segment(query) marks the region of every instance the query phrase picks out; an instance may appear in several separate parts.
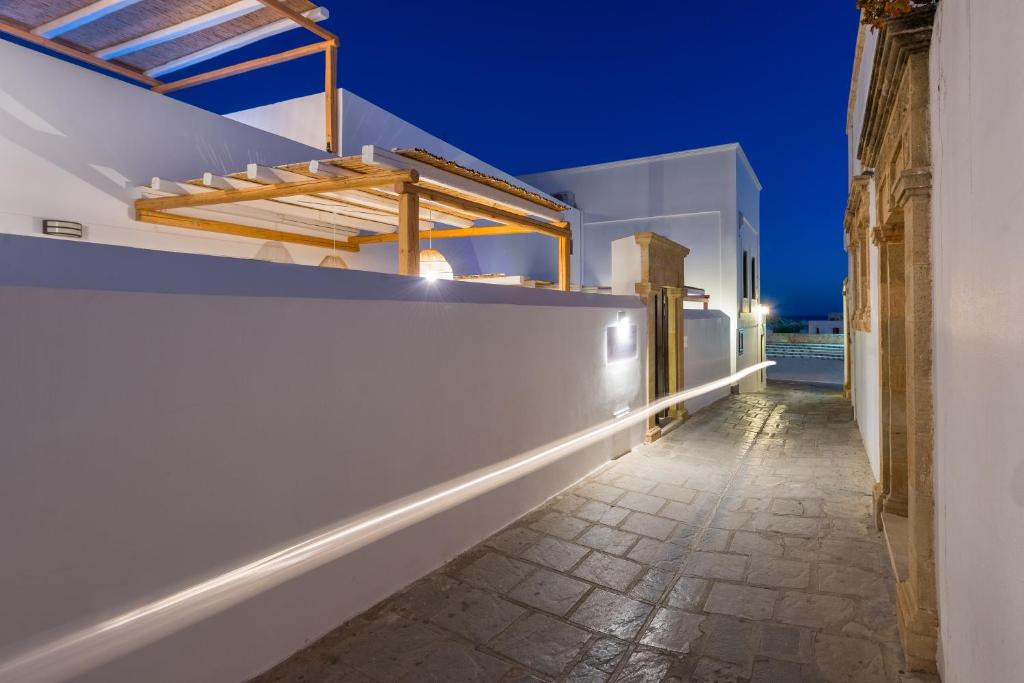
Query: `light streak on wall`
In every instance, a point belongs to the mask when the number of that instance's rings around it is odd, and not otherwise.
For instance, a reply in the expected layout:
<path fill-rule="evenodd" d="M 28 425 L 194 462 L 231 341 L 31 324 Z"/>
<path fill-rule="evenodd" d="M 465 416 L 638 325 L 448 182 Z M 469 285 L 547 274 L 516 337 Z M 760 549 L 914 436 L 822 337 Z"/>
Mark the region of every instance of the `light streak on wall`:
<path fill-rule="evenodd" d="M 725 387 L 776 363 L 767 360 L 715 381 L 659 399 L 639 409 L 631 411 L 563 439 L 424 490 L 346 520 L 266 556 L 106 620 L 81 628 L 31 649 L 0 663 L 0 681 L 35 683 L 67 680 L 158 640 L 389 535 L 513 481 L 639 423 L 669 407 Z"/>

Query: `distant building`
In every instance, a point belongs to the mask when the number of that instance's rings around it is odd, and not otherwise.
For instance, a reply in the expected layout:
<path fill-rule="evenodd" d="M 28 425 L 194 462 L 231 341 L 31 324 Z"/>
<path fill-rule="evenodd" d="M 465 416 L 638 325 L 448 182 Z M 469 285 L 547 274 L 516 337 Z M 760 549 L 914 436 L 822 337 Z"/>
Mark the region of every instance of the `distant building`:
<path fill-rule="evenodd" d="M 808 334 L 844 334 L 844 323 L 841 319 L 835 319 L 831 316 L 826 320 L 808 320 L 807 330 Z"/>

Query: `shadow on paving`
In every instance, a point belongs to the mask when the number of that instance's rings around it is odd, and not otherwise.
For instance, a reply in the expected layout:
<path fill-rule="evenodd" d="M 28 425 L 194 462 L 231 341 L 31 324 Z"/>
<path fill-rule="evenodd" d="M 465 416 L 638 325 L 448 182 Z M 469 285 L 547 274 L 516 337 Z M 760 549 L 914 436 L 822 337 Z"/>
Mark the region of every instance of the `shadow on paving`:
<path fill-rule="evenodd" d="M 871 472 L 848 404 L 837 392 L 808 386 L 772 384 L 766 393 L 730 396 L 699 413 L 663 440 L 633 450 L 432 574 L 341 627 L 255 680 L 261 681 L 757 681 L 922 681 L 934 679 L 903 674 L 894 603 L 894 583 L 883 542 L 871 523 Z"/>

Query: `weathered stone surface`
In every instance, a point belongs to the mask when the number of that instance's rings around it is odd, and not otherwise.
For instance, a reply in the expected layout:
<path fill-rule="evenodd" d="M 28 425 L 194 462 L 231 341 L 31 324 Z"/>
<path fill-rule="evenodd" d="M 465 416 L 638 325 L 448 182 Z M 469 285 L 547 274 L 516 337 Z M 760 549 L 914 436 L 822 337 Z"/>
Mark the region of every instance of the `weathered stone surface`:
<path fill-rule="evenodd" d="M 747 582 L 753 585 L 784 588 L 805 588 L 809 585 L 810 577 L 810 563 L 796 560 L 786 560 L 775 557 L 763 557 L 757 556 L 751 558 L 747 575 Z"/>
<path fill-rule="evenodd" d="M 668 605 L 695 612 L 701 605 L 708 588 L 709 580 L 693 577 L 681 577 L 674 586 L 667 599 Z"/>
<path fill-rule="evenodd" d="M 641 538 L 627 555 L 628 558 L 641 563 L 664 569 L 676 569 L 687 553 L 686 547 L 670 542 L 664 542 L 649 538 Z"/>
<path fill-rule="evenodd" d="M 814 648 L 815 652 L 815 663 L 820 673 L 826 681 L 857 683 L 871 683 L 885 680 L 885 670 L 881 651 L 878 644 L 869 641 L 841 636 L 820 633 L 815 636 Z"/>
<path fill-rule="evenodd" d="M 810 649 L 812 632 L 798 627 L 775 624 L 764 624 L 762 628 L 761 642 L 758 652 L 772 658 L 806 662 Z"/>
<path fill-rule="evenodd" d="M 509 597 L 542 610 L 561 615 L 566 614 L 591 587 L 586 583 L 549 570 L 538 569 L 534 574 L 520 583 L 513 591 L 509 593 Z"/>
<path fill-rule="evenodd" d="M 651 495 L 657 496 L 672 501 L 688 504 L 694 501 L 698 493 L 696 490 L 675 485 L 662 483 L 657 485 L 651 492 Z"/>
<path fill-rule="evenodd" d="M 602 483 L 594 482 L 590 482 L 575 489 L 574 493 L 581 496 L 609 504 L 613 503 L 626 492 L 622 489 L 617 488 Z"/>
<path fill-rule="evenodd" d="M 576 564 L 589 550 L 588 548 L 548 536 L 543 536 L 536 543 L 525 550 L 520 557 L 539 563 L 560 571 L 566 571 Z"/>
<path fill-rule="evenodd" d="M 729 552 L 750 555 L 761 555 L 779 557 L 783 555 L 783 543 L 781 537 L 746 531 L 735 531 L 729 547 Z"/>
<path fill-rule="evenodd" d="M 688 575 L 737 581 L 742 579 L 748 560 L 746 556 L 721 553 L 702 552 L 698 551 L 689 554 L 684 565 L 684 573 Z"/>
<path fill-rule="evenodd" d="M 592 582 L 621 591 L 625 591 L 643 570 L 642 566 L 633 562 L 599 552 L 593 552 L 573 571 L 574 575 Z"/>
<path fill-rule="evenodd" d="M 757 647 L 757 628 L 755 624 L 732 617 L 711 614 L 702 625 L 702 630 L 707 634 L 702 653 L 715 659 L 736 664 L 744 674 L 749 670 Z"/>
<path fill-rule="evenodd" d="M 751 683 L 773 683 L 794 682 L 813 679 L 805 679 L 802 675 L 802 668 L 799 663 L 762 657 L 757 657 L 754 662 Z"/>
<path fill-rule="evenodd" d="M 855 602 L 845 597 L 797 592 L 787 592 L 782 595 L 774 617 L 780 622 L 822 629 L 841 625 L 852 619 L 855 613 Z"/>
<path fill-rule="evenodd" d="M 644 575 L 630 591 L 631 597 L 647 602 L 656 603 L 670 586 L 675 575 L 670 571 L 658 569 L 650 569 Z"/>
<path fill-rule="evenodd" d="M 620 525 L 621 529 L 661 540 L 667 540 L 678 524 L 673 520 L 640 512 L 633 512 Z"/>
<path fill-rule="evenodd" d="M 818 582 L 820 591 L 869 597 L 886 594 L 888 585 L 887 577 L 855 567 L 821 563 L 818 568 Z"/>
<path fill-rule="evenodd" d="M 624 507 L 633 510 L 650 514 L 655 514 L 664 506 L 667 501 L 663 498 L 647 494 L 630 491 L 623 496 L 617 503 L 618 506 Z"/>
<path fill-rule="evenodd" d="M 722 583 L 714 583 L 705 605 L 705 611 L 736 616 L 754 620 L 761 620 L 770 618 L 778 595 L 775 590 Z"/>
<path fill-rule="evenodd" d="M 559 513 L 549 513 L 530 525 L 532 529 L 539 531 L 567 540 L 572 540 L 590 525 L 587 521 Z"/>
<path fill-rule="evenodd" d="M 597 525 L 588 530 L 576 540 L 580 544 L 616 555 L 622 555 L 632 548 L 637 541 L 638 535 L 605 526 Z"/>
<path fill-rule="evenodd" d="M 601 589 L 595 589 L 576 610 L 571 617 L 573 621 L 594 630 L 620 638 L 632 638 L 640 629 L 652 609 L 651 605 Z"/>
<path fill-rule="evenodd" d="M 590 500 L 585 503 L 574 512 L 575 516 L 591 522 L 611 526 L 616 526 L 629 514 L 630 510 L 619 507 L 615 507 L 599 501 Z"/>
<path fill-rule="evenodd" d="M 669 671 L 672 664 L 672 659 L 655 651 L 645 650 L 638 650 L 630 656 L 619 677 L 617 683 L 659 683 L 664 680 Z"/>
<path fill-rule="evenodd" d="M 458 578 L 466 582 L 481 588 L 492 590 L 501 593 L 506 593 L 534 570 L 533 566 L 498 553 L 488 552 L 459 572 Z"/>
<path fill-rule="evenodd" d="M 731 663 L 716 660 L 703 656 L 698 662 L 690 679 L 691 683 L 738 683 L 742 674 L 741 668 Z"/>
<path fill-rule="evenodd" d="M 596 640 L 586 652 L 581 662 L 591 668 L 609 674 L 613 673 L 621 659 L 628 649 L 628 643 L 617 639 L 605 637 Z"/>
<path fill-rule="evenodd" d="M 540 533 L 524 528 L 518 527 L 505 530 L 485 541 L 485 544 L 497 549 L 513 555 L 518 555 L 541 537 Z"/>
<path fill-rule="evenodd" d="M 691 651 L 691 644 L 702 635 L 700 626 L 706 617 L 673 608 L 660 608 L 649 625 L 640 642 L 646 645 L 685 654 Z"/>
<path fill-rule="evenodd" d="M 590 637 L 587 632 L 571 625 L 560 622 L 541 614 L 534 614 L 517 622 L 489 643 L 491 649 L 533 669 L 549 675 L 557 675 L 576 659 Z"/>

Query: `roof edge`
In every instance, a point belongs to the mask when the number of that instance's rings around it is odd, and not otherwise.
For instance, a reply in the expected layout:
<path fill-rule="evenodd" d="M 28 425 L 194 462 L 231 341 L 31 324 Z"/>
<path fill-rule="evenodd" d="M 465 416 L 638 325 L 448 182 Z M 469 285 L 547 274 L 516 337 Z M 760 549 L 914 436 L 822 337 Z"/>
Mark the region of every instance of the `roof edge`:
<path fill-rule="evenodd" d="M 734 150 L 760 191 L 763 188 L 740 143 L 734 142 L 720 145 L 710 146 L 654 155 L 600 163 L 540 171 L 519 175 L 522 178 L 550 173 L 567 172 L 578 172 L 621 167 L 655 161 L 670 160 Z"/>

